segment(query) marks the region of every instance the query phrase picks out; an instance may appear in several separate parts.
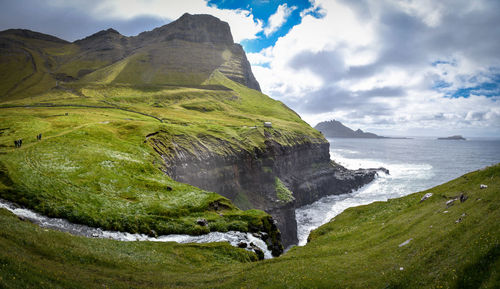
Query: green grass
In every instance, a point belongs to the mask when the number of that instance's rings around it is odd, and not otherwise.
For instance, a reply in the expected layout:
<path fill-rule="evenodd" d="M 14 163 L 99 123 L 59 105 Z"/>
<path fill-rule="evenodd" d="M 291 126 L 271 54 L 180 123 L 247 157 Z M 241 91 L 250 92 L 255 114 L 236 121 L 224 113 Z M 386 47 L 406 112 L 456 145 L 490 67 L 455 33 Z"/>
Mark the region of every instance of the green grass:
<path fill-rule="evenodd" d="M 230 230 L 253 231 L 269 229 L 268 215 L 259 211 L 240 211 L 227 199 L 215 193 L 207 192 L 191 186 L 173 181 L 159 170 L 160 158 L 145 141 L 146 134 L 159 130 L 164 125 L 149 117 L 119 110 L 105 109 L 38 108 L 12 108 L 0 110 L 1 127 L 7 128 L 0 137 L 0 168 L 2 175 L 0 197 L 28 207 L 49 216 L 62 217 L 74 222 L 121 231 L 149 233 L 153 230 L 160 234 L 178 233 L 201 234 L 213 231 L 226 231 Z M 23 148 L 13 149 L 13 140 L 23 138 Z M 196 225 L 196 220 L 202 217 L 208 220 L 209 226 Z M 36 141 L 37 133 L 42 133 L 42 141 Z M 219 204 L 219 209 L 215 210 L 215 203 Z"/>
<path fill-rule="evenodd" d="M 27 222 L 20 221 L 5 209 L 0 209 L 0 287 L 5 288 L 94 288 L 98 287 L 109 288 L 157 288 L 166 286 L 171 287 L 184 287 L 201 286 L 205 283 L 215 284 L 219 277 L 211 275 L 213 271 L 224 271 L 236 264 L 245 263 L 258 260 L 254 254 L 242 249 L 237 249 L 226 243 L 196 244 L 186 244 L 147 242 L 124 242 L 102 239 L 93 239 L 72 236 L 68 234 L 40 228 Z"/>
<path fill-rule="evenodd" d="M 500 209 L 500 164 L 464 176 L 440 186 L 404 197 L 348 209 L 331 221 L 313 232 L 306 246 L 293 248 L 283 256 L 259 262 L 248 262 L 256 259 L 254 255 L 240 249 L 221 244 L 195 245 L 162 244 L 143 242 L 122 242 L 84 238 L 44 229 L 19 220 L 4 210 L 0 211 L 0 285 L 10 288 L 47 287 L 54 288 L 93 288 L 98 287 L 123 288 L 195 287 L 202 288 L 497 288 L 500 284 Z M 445 202 L 465 192 L 468 198 L 464 203 L 457 202 L 447 209 Z M 420 203 L 421 196 L 431 191 L 434 196 Z M 488 189 L 478 189 L 481 183 L 488 184 Z M 398 245 L 411 238 L 411 242 L 405 246 Z"/>
<path fill-rule="evenodd" d="M 275 177 L 275 185 L 276 195 L 279 200 L 286 203 L 293 201 L 295 199 L 292 192 L 286 187 L 278 177 Z"/>

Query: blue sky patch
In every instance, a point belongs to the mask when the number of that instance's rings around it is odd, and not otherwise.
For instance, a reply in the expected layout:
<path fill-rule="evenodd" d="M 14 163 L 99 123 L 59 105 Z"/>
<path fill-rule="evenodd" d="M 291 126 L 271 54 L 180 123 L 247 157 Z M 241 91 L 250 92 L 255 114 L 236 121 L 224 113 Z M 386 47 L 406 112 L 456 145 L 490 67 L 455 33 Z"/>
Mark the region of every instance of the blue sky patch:
<path fill-rule="evenodd" d="M 480 95 L 491 98 L 500 96 L 500 74 L 494 74 L 488 76 L 489 80 L 470 87 L 465 87 L 454 90 L 448 88 L 453 87 L 453 84 L 442 80 L 438 80 L 433 83 L 432 89 L 444 94 L 444 97 L 451 98 L 468 98 L 471 94 L 476 95 Z M 478 76 L 473 76 L 468 79 L 467 83 L 473 83 L 477 82 Z"/>
<path fill-rule="evenodd" d="M 434 84 L 432 88 L 432 89 L 439 90 L 446 88 L 451 86 L 451 84 L 441 80 L 434 82 Z"/>
<path fill-rule="evenodd" d="M 454 98 L 458 98 L 462 97 L 466 98 L 470 97 L 471 94 L 478 95 L 483 95 L 487 97 L 491 97 L 498 96 L 500 95 L 500 87 L 499 82 L 486 82 L 473 87 L 463 88 L 461 88 L 453 92 L 450 92 L 445 95 L 448 97 Z"/>
<path fill-rule="evenodd" d="M 265 48 L 274 45 L 278 38 L 285 35 L 296 25 L 301 24 L 301 17 L 300 15 L 304 10 L 312 8 L 312 3 L 308 0 L 281 1 L 267 0 L 246 0 L 242 1 L 236 0 L 207 0 L 208 5 L 216 7 L 220 9 L 230 9 L 234 10 L 239 9 L 245 9 L 251 11 L 255 19 L 258 19 L 262 21 L 264 28 L 268 25 L 269 17 L 275 13 L 280 5 L 287 4 L 288 7 L 296 7 L 283 25 L 275 32 L 267 36 L 263 32 L 257 33 L 258 39 L 244 40 L 241 43 L 247 53 L 258 52 Z M 319 18 L 324 16 L 320 9 L 314 9 L 306 14 Z"/>
<path fill-rule="evenodd" d="M 433 62 L 430 64 L 434 67 L 435 67 L 441 64 L 445 64 L 453 66 L 457 66 L 457 65 L 456 61 L 450 61 L 438 60 Z"/>

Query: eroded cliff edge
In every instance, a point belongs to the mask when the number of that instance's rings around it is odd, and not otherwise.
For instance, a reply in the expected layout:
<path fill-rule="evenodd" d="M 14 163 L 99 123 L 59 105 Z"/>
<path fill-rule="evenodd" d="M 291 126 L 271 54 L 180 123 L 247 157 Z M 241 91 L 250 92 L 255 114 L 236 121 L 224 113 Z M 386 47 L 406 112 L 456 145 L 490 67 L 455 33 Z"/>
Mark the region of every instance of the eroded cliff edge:
<path fill-rule="evenodd" d="M 206 190 L 216 192 L 230 199 L 238 206 L 243 209 L 254 208 L 264 210 L 273 216 L 281 233 L 282 241 L 285 247 L 297 243 L 297 227 L 295 215 L 296 208 L 313 202 L 327 195 L 348 193 L 370 182 L 375 178 L 377 171 L 373 169 L 361 170 L 349 170 L 331 161 L 329 153 L 329 143 L 325 140 L 306 141 L 283 145 L 272 138 L 280 132 L 273 128 L 264 128 L 264 133 L 267 139 L 263 147 L 256 147 L 252 150 L 237 150 L 221 141 L 218 146 L 226 146 L 224 153 L 212 151 L 208 146 L 195 143 L 188 145 L 178 145 L 164 134 L 160 132 L 152 136 L 148 140 L 157 153 L 161 155 L 163 160 L 162 169 L 165 173 L 177 181 L 191 184 Z"/>

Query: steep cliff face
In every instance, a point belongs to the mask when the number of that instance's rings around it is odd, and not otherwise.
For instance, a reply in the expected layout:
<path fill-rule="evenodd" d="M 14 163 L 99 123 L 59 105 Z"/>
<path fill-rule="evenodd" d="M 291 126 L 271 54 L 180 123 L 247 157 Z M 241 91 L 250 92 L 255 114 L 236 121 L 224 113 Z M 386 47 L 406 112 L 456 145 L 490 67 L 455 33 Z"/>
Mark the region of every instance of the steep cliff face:
<path fill-rule="evenodd" d="M 256 90 L 261 91 L 260 86 L 258 82 L 254 76 L 252 72 L 250 64 L 243 49 L 241 45 L 235 43 L 230 49 L 230 56 L 218 69 L 220 72 L 230 79 L 234 81 L 242 84 L 248 87 Z"/>
<path fill-rule="evenodd" d="M 288 246 L 297 243 L 297 227 L 295 215 L 295 208 L 311 203 L 326 195 L 347 193 L 373 180 L 376 174 L 376 170 L 366 170 L 350 171 L 330 161 L 328 142 L 314 143 L 309 142 L 288 146 L 282 145 L 270 139 L 266 141 L 263 148 L 256 148 L 252 151 L 242 150 L 222 155 L 214 153 L 201 147 L 189 151 L 179 147 L 167 152 L 161 134 L 157 134 L 149 141 L 164 158 L 164 172 L 179 182 L 185 182 L 210 191 L 214 191 L 230 199 L 241 208 L 255 208 L 263 210 L 271 214 L 276 221 L 282 235 L 283 245 Z M 280 190 L 289 190 L 290 196 L 284 196 Z"/>

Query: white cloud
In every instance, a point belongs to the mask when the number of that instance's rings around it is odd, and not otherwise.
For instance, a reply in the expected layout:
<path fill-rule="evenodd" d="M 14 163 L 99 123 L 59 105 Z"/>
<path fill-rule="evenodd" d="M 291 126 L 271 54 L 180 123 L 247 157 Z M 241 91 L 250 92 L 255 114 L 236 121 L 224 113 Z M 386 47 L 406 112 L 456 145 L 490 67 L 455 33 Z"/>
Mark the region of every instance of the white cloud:
<path fill-rule="evenodd" d="M 500 44 L 496 39 L 500 38 L 500 30 L 491 28 L 500 26 L 500 20 L 495 14 L 500 3 L 487 0 L 476 1 L 458 0 L 439 2 L 424 0 L 398 1 L 394 0 L 338 1 L 316 0 L 313 5 L 325 12 L 323 18 L 316 18 L 304 12 L 302 22 L 277 41 L 275 45 L 249 57 L 256 77 L 265 93 L 286 103 L 301 114 L 306 121 L 313 125 L 317 122 L 334 118 L 362 128 L 370 127 L 383 132 L 391 131 L 402 134 L 437 130 L 457 132 L 461 130 L 471 133 L 484 134 L 488 131 L 500 135 L 500 95 L 492 96 L 490 91 L 477 89 L 467 98 L 451 98 L 451 94 L 459 89 L 476 87 L 482 83 L 499 81 L 491 80 L 492 74 L 500 75 Z M 434 88 L 441 82 L 442 88 Z"/>
<path fill-rule="evenodd" d="M 263 30 L 262 23 L 260 20 L 254 18 L 250 11 L 242 9 L 233 10 L 225 9 L 219 9 L 216 7 L 209 7 L 205 0 L 186 0 L 182 1 L 168 0 L 121 0 L 81 1 L 58 0 L 50 4 L 59 7 L 64 6 L 78 9 L 79 5 L 83 9 L 91 9 L 93 15 L 97 18 L 133 19 L 133 18 L 146 15 L 159 17 L 168 20 L 175 20 L 185 13 L 198 14 L 210 14 L 219 18 L 229 23 L 235 42 L 239 42 L 245 39 L 253 39 L 257 38 L 257 34 Z"/>
<path fill-rule="evenodd" d="M 297 7 L 295 6 L 288 7 L 286 3 L 285 4 L 279 5 L 276 12 L 272 15 L 269 17 L 268 24 L 264 29 L 264 33 L 267 37 L 268 36 L 277 31 L 286 21 L 293 11 L 297 9 Z"/>

